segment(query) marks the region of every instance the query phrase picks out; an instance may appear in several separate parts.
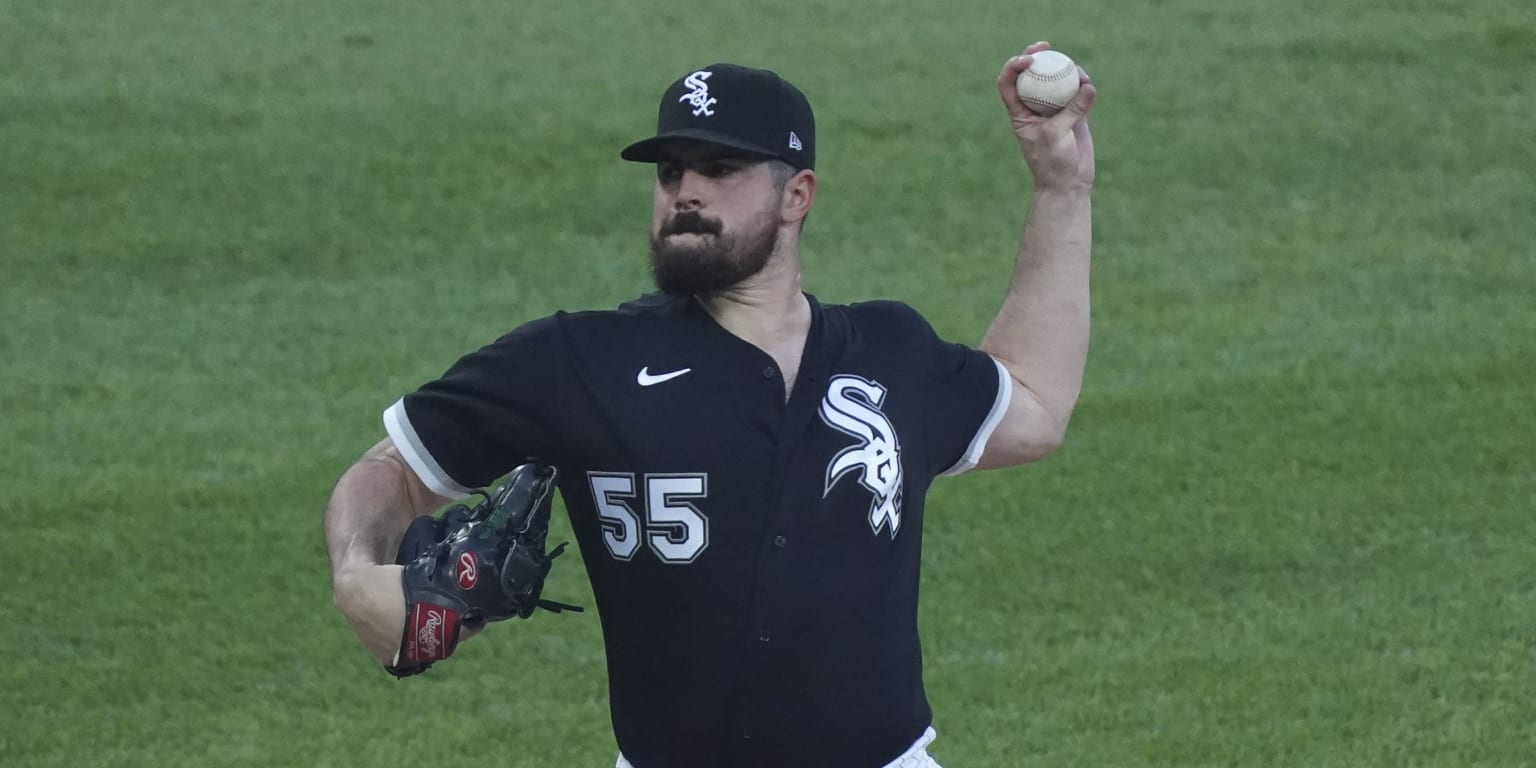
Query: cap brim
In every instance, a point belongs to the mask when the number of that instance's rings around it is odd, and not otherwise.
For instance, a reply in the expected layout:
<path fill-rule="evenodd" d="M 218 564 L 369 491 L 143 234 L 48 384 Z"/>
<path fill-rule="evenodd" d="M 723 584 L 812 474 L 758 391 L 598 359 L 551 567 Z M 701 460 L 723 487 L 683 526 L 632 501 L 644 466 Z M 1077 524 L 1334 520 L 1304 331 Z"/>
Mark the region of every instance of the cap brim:
<path fill-rule="evenodd" d="M 658 161 L 661 149 L 667 145 L 679 142 L 701 142 L 730 148 L 771 159 L 780 156 L 776 153 L 759 145 L 707 130 L 695 129 L 681 129 L 668 132 L 633 143 L 622 150 L 620 154 L 622 159 L 635 162 L 654 163 Z"/>

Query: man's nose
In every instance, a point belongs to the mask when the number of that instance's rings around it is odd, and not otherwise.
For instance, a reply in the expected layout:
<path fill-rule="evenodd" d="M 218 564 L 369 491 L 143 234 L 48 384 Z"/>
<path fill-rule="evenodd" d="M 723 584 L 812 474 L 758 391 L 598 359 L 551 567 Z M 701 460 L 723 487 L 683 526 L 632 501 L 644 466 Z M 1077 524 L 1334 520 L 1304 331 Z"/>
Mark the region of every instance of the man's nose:
<path fill-rule="evenodd" d="M 677 193 L 674 203 L 674 211 L 684 211 L 699 210 L 704 207 L 703 190 L 704 180 L 702 176 L 691 170 L 684 170 L 679 180 Z"/>

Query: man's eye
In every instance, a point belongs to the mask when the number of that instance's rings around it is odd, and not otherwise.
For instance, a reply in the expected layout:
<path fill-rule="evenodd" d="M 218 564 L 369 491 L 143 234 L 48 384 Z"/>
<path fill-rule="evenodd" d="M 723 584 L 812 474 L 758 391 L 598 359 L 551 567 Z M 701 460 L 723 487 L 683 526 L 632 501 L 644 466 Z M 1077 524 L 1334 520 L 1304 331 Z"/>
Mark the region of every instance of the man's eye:
<path fill-rule="evenodd" d="M 660 181 L 664 183 L 669 183 L 677 181 L 681 175 L 681 168 L 672 164 L 657 164 L 657 176 Z"/>
<path fill-rule="evenodd" d="M 722 178 L 730 175 L 742 168 L 740 163 L 729 161 L 715 161 L 703 164 L 700 169 L 700 173 L 710 178 Z"/>

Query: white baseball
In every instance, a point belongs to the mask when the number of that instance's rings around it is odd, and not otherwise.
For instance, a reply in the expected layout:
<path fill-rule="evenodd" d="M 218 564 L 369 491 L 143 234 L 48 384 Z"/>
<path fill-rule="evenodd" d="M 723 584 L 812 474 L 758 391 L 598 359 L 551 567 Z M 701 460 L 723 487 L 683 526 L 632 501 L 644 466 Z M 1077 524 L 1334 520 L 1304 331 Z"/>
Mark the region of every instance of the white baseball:
<path fill-rule="evenodd" d="M 1060 111 L 1078 91 L 1080 85 L 1076 65 L 1070 57 L 1053 50 L 1045 50 L 1034 54 L 1031 66 L 1019 75 L 1016 82 L 1018 95 L 1027 108 L 1039 115 L 1050 116 Z"/>

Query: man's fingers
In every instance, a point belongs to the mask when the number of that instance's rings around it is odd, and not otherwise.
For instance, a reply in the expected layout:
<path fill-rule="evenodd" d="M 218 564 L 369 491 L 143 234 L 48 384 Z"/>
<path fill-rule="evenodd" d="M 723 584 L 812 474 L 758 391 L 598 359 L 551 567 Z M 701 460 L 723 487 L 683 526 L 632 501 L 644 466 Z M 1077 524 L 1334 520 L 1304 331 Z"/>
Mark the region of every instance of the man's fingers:
<path fill-rule="evenodd" d="M 1048 129 L 1054 135 L 1063 135 L 1072 131 L 1072 127 L 1086 117 L 1096 99 L 1096 88 L 1090 83 L 1085 82 L 1079 88 L 1077 92 L 1064 108 L 1048 120 Z"/>
<path fill-rule="evenodd" d="M 1074 124 L 1072 128 L 1072 132 L 1077 141 L 1080 152 L 1084 152 L 1091 157 L 1093 153 L 1093 142 L 1088 120 L 1085 119 Z"/>
<path fill-rule="evenodd" d="M 1027 46 L 1022 53 L 1013 57 L 1006 61 L 999 76 L 998 83 L 999 94 L 1012 117 L 1030 117 L 1036 114 L 1024 105 L 1017 93 L 1017 81 L 1020 75 L 1031 66 L 1034 60 L 1034 54 L 1051 49 L 1049 41 L 1040 41 Z M 1079 68 L 1081 82 L 1087 82 L 1086 74 Z"/>
<path fill-rule="evenodd" d="M 1026 53 L 1014 57 L 1006 61 L 999 76 L 997 83 L 999 94 L 1011 116 L 1017 116 L 1030 113 L 1018 96 L 1017 83 L 1018 76 L 1033 63 L 1033 55 Z"/>

